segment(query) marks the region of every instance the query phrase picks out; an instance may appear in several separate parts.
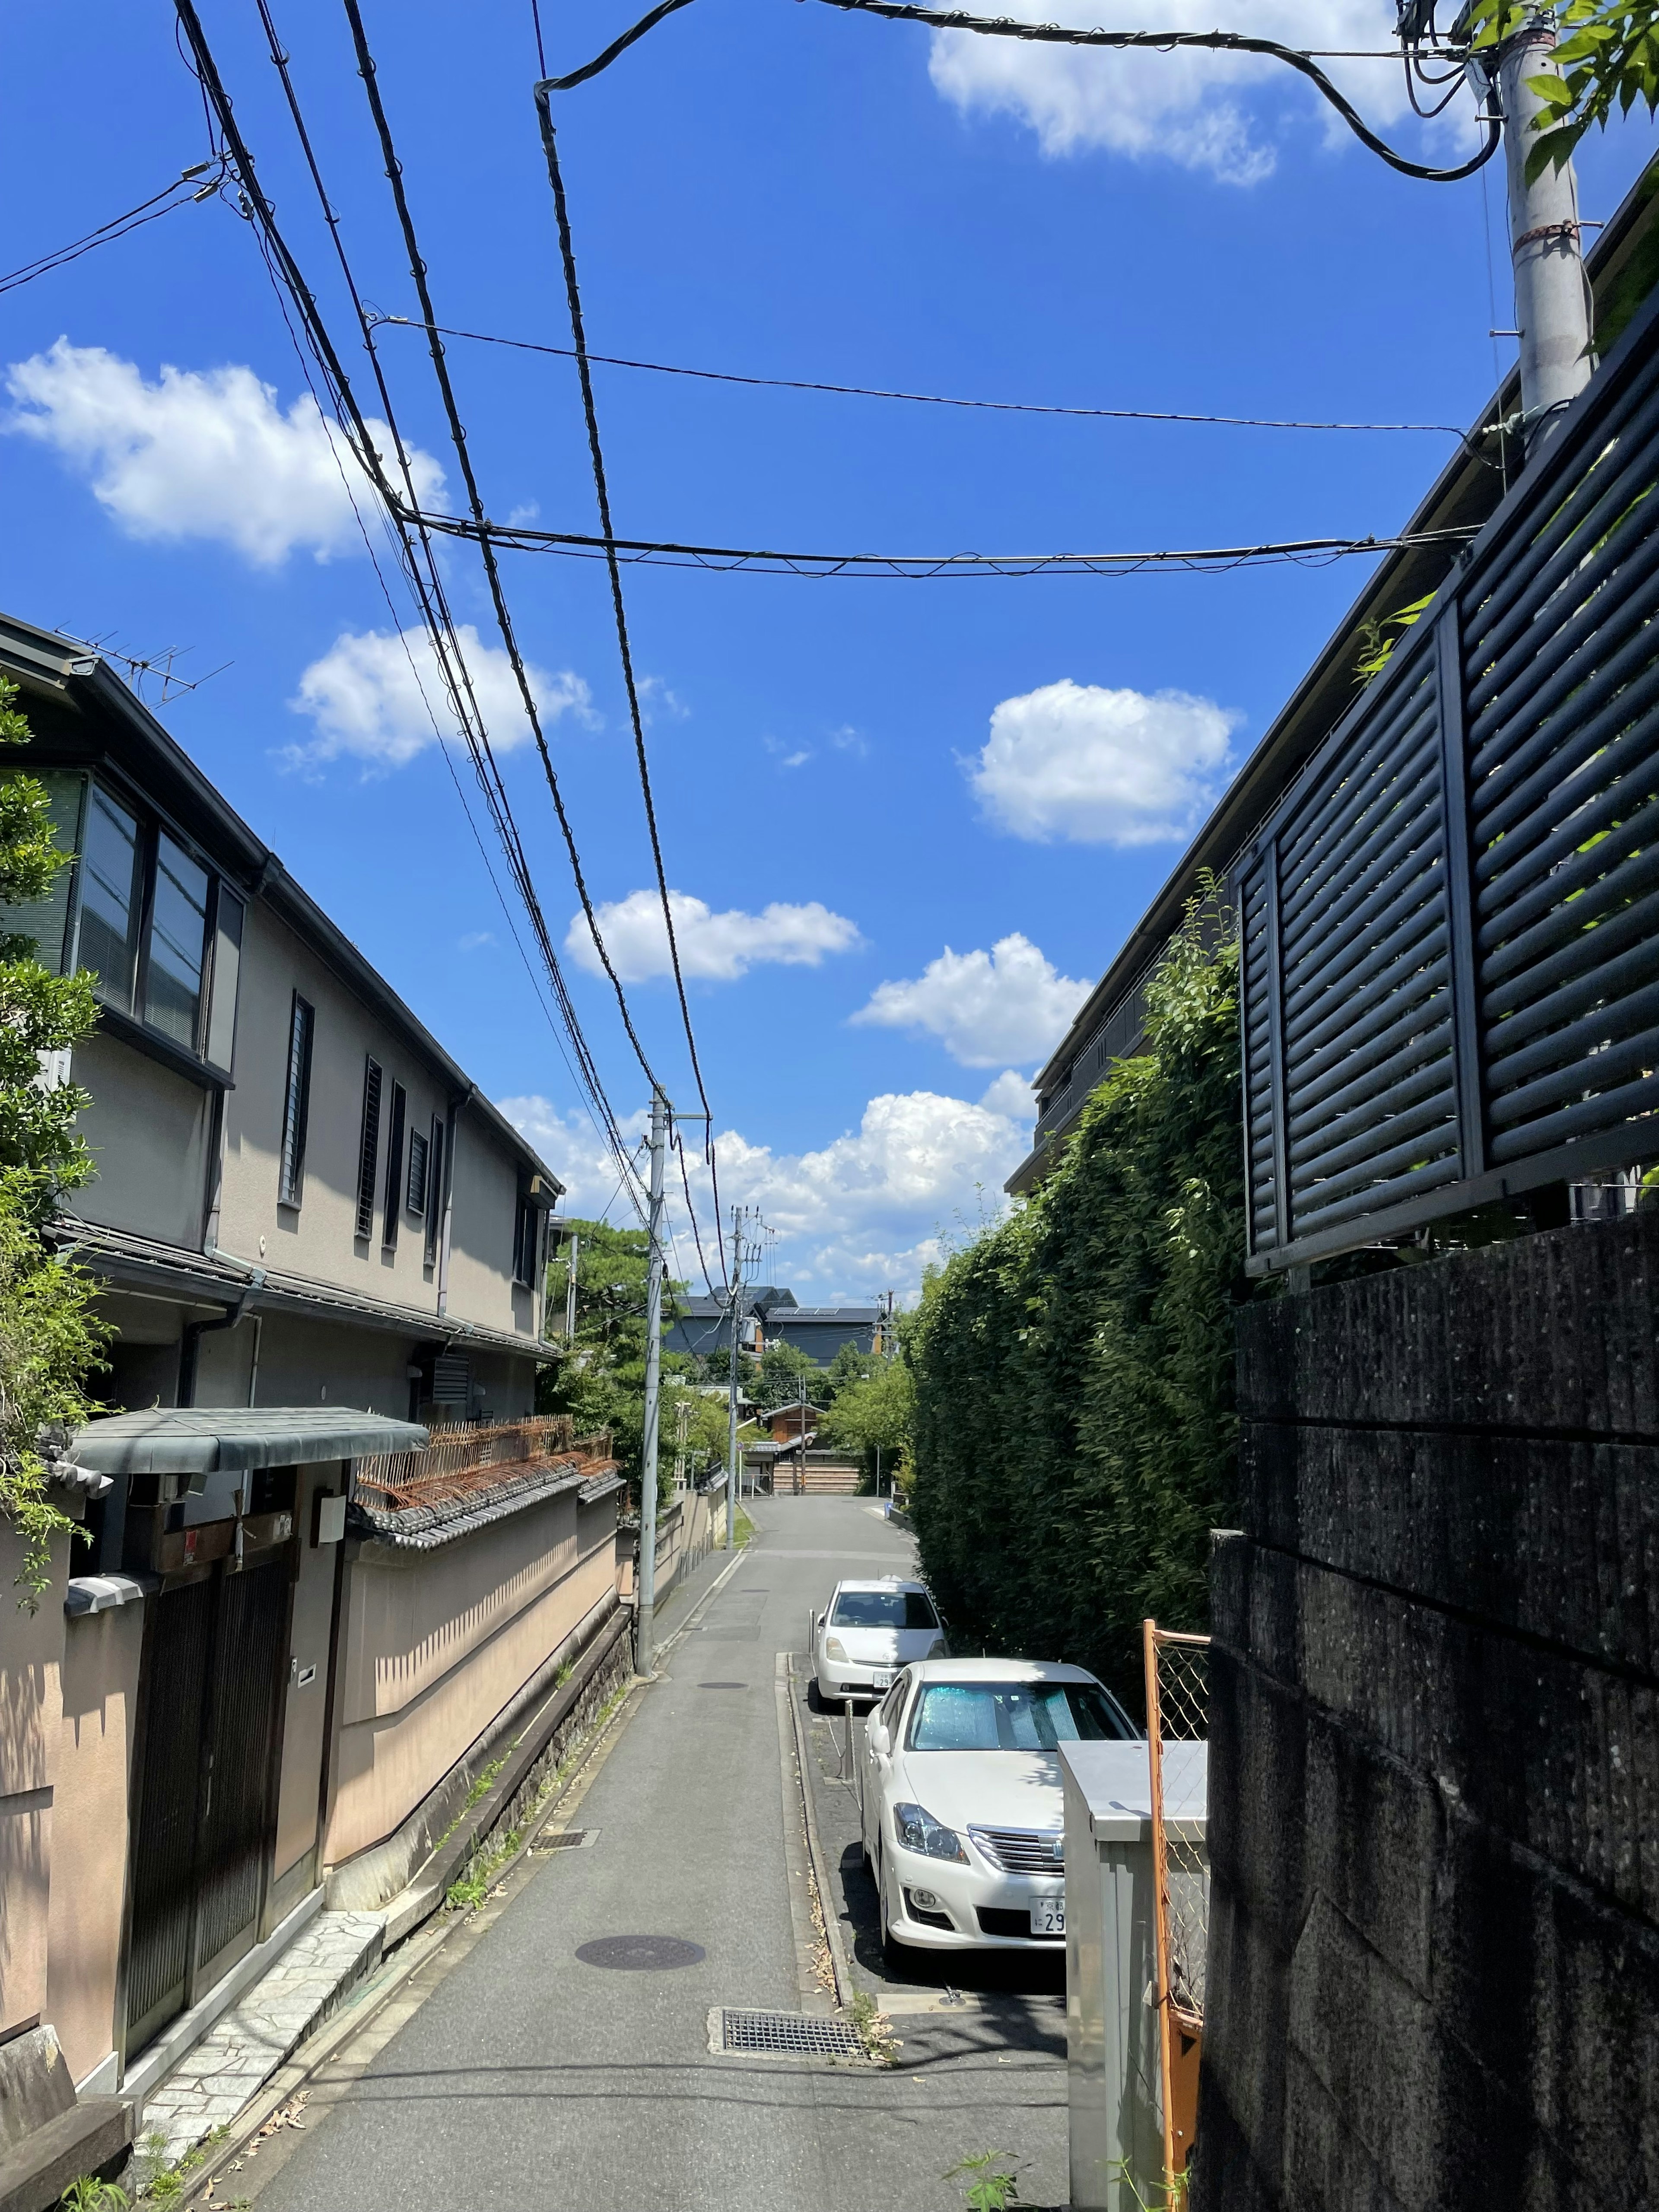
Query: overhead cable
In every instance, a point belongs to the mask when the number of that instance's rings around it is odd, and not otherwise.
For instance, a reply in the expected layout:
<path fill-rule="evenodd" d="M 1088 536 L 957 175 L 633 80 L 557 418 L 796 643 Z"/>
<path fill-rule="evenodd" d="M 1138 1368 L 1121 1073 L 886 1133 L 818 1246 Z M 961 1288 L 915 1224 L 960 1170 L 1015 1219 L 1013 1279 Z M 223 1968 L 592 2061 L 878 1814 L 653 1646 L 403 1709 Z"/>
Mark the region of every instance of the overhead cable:
<path fill-rule="evenodd" d="M 298 311 L 306 337 L 325 380 L 343 434 L 398 528 L 410 579 L 416 591 L 457 720 L 466 740 L 517 888 L 526 905 L 572 1042 L 605 1127 L 613 1154 L 628 1158 L 561 972 L 522 846 L 488 746 L 488 738 L 471 696 L 471 682 L 441 595 L 441 580 L 434 558 L 423 575 L 415 559 L 406 516 L 414 503 L 407 458 L 388 404 L 387 418 L 410 496 L 405 503 L 389 481 L 325 321 L 259 185 L 251 152 L 240 131 L 192 0 L 175 0 L 176 11 L 211 124 L 222 133 L 240 189 L 242 207 L 269 261 Z M 352 280 L 322 182 L 266 8 L 261 6 L 274 56 L 283 73 L 315 185 L 331 227 L 349 285 Z"/>
<path fill-rule="evenodd" d="M 874 398 L 958 409 L 1064 417 L 1259 428 L 1282 430 L 1437 433 L 1462 438 L 1465 434 L 1458 426 L 1441 423 L 1255 417 L 1187 411 L 1016 402 L 948 396 L 817 380 L 719 371 L 623 356 L 611 356 L 588 351 L 585 358 L 592 363 L 743 386 Z M 574 349 L 438 325 L 441 336 L 556 357 L 575 360 Z M 428 329 L 419 319 L 380 313 L 371 318 L 376 328 Z"/>
<path fill-rule="evenodd" d="M 603 536 L 617 643 L 630 716 L 637 766 L 672 967 L 693 1074 L 705 1118 L 705 1155 L 710 1171 L 716 1222 L 720 1206 L 712 1112 L 701 1068 L 677 939 L 672 902 L 659 836 L 634 666 L 592 379 L 586 355 L 585 326 L 567 201 L 558 156 L 547 84 L 544 80 L 535 93 L 540 132 L 552 196 L 597 504 Z M 431 308 L 423 293 L 422 305 L 429 318 Z M 357 0 L 346 0 L 354 9 Z"/>
<path fill-rule="evenodd" d="M 1036 574 L 1125 574 L 1165 568 L 1194 571 L 1286 563 L 1320 567 L 1341 557 L 1467 543 L 1475 533 L 1473 529 L 1447 529 L 1380 537 L 1319 538 L 1219 547 L 1127 551 L 921 555 L 808 552 L 708 546 L 673 542 L 611 538 L 446 516 L 421 509 L 421 522 L 434 533 L 470 539 L 483 530 L 495 545 L 626 563 L 697 568 L 717 573 L 784 574 L 804 577 L 850 576 L 933 580 L 953 576 L 1021 577 Z"/>
<path fill-rule="evenodd" d="M 40 257 L 0 277 L 0 295 L 71 264 L 101 246 L 112 243 L 182 206 L 198 204 L 215 196 L 226 178 L 223 161 L 208 161 L 187 167 L 166 188 L 70 243 Z M 179 188 L 205 175 L 212 168 L 218 172 L 195 191 L 183 192 Z"/>
<path fill-rule="evenodd" d="M 823 3 L 845 11 L 919 23 L 933 29 L 1115 52 L 1139 50 L 1165 53 L 1186 49 L 1255 56 L 1281 62 L 1306 77 L 1367 148 L 1399 173 L 1423 181 L 1453 182 L 1472 174 L 1495 154 L 1501 137 L 1501 119 L 1486 110 L 1479 115 L 1486 134 L 1478 154 L 1452 168 L 1437 168 L 1413 161 L 1393 149 L 1370 128 L 1320 65 L 1315 50 L 1297 49 L 1274 40 L 1241 33 L 1085 29 L 908 4 L 908 0 L 823 0 Z M 548 90 L 566 91 L 594 78 L 671 14 L 690 3 L 690 0 L 665 0 L 591 62 L 564 77 L 544 80 Z M 1340 50 L 1325 50 L 1319 58 L 1384 58 Z"/>

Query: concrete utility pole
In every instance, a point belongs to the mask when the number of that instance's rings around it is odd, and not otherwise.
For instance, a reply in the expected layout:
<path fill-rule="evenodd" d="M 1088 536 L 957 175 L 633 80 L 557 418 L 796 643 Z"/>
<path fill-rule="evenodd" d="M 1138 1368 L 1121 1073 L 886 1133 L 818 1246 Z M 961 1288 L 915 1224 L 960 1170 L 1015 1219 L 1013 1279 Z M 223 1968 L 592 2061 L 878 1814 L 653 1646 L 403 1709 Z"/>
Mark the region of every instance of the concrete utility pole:
<path fill-rule="evenodd" d="M 731 1339 L 729 1351 L 729 1401 L 727 1471 L 726 1547 L 735 1548 L 739 1461 L 738 1437 L 738 1425 L 739 1335 L 742 1316 L 742 1257 L 741 1213 L 737 1206 L 732 1207 L 732 1249 L 731 1279 Z"/>
<path fill-rule="evenodd" d="M 573 1231 L 570 1236 L 568 1264 L 565 1335 L 567 1349 L 574 1346 L 575 1333 L 578 1278 L 579 1234 Z"/>
<path fill-rule="evenodd" d="M 653 1654 L 658 1455 L 659 1418 L 661 1311 L 665 1268 L 663 1239 L 666 1103 L 659 1091 L 653 1092 L 649 1175 L 649 1263 L 640 1508 L 641 1511 L 640 1573 L 636 1616 L 636 1663 L 640 1674 L 650 1674 Z"/>
<path fill-rule="evenodd" d="M 1504 123 L 1524 443 L 1529 452 L 1553 433 L 1564 407 L 1586 386 L 1592 371 L 1589 304 L 1583 262 L 1576 177 L 1573 164 L 1547 165 L 1534 183 L 1528 184 L 1525 164 L 1538 138 L 1531 125 L 1546 105 L 1525 81 L 1559 74 L 1553 58 L 1557 35 L 1552 18 L 1540 12 L 1503 44 L 1498 54 L 1498 77 Z"/>

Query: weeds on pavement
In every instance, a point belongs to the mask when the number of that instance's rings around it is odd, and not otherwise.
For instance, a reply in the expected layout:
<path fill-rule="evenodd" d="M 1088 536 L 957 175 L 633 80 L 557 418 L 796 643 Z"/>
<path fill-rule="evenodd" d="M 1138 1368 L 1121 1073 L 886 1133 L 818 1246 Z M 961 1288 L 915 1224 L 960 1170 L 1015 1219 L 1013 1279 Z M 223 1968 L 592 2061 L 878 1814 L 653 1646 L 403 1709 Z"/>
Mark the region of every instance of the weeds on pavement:
<path fill-rule="evenodd" d="M 586 1759 L 596 1739 L 629 1694 L 629 1684 L 618 1687 L 600 1709 L 574 1751 L 544 1776 L 512 1828 L 494 1837 L 487 1849 L 473 1855 L 459 1879 L 446 1890 L 446 1905 L 457 1911 L 477 1910 L 488 1900 L 497 1873 L 514 1856 L 536 1816 Z"/>
<path fill-rule="evenodd" d="M 866 1990 L 854 1990 L 848 2008 L 854 2028 L 863 2045 L 866 2056 L 873 2063 L 889 2068 L 897 2065 L 901 2042 L 893 2033 L 890 2020 L 878 2008 L 874 1998 Z"/>
<path fill-rule="evenodd" d="M 59 2201 L 64 2212 L 126 2212 L 131 2202 L 125 2191 L 116 2184 L 94 2176 L 82 2176 L 72 2183 Z"/>
<path fill-rule="evenodd" d="M 965 2156 L 942 2177 L 948 2180 L 968 2177 L 969 2182 L 963 2199 L 971 2212 L 1006 2212 L 1019 2203 L 1018 2175 L 1001 2163 L 1009 2154 L 993 2149 Z"/>

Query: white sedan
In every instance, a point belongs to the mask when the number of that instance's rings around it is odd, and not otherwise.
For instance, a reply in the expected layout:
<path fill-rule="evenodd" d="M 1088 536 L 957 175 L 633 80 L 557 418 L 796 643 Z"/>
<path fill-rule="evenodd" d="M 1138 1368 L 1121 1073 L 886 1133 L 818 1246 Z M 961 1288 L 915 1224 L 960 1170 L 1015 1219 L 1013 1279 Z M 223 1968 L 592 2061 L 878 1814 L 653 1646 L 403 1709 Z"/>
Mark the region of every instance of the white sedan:
<path fill-rule="evenodd" d="M 1085 1669 L 1060 1664 L 965 1658 L 927 1661 L 906 1668 L 866 1724 L 862 1803 L 864 1853 L 877 1881 L 884 1948 L 895 1964 L 904 1945 L 944 1949 L 1030 1948 L 1060 1944 L 1064 1939 L 1063 1792 L 1058 1745 L 1067 1741 L 1134 1740 L 1139 1733 L 1111 1694 Z"/>
<path fill-rule="evenodd" d="M 812 1662 L 820 1700 L 837 1706 L 848 1698 L 868 1698 L 884 1693 L 891 1685 L 899 1668 L 912 1661 L 945 1655 L 948 1648 L 933 1600 L 923 1583 L 891 1577 L 840 1581 L 828 1607 L 813 1619 Z"/>

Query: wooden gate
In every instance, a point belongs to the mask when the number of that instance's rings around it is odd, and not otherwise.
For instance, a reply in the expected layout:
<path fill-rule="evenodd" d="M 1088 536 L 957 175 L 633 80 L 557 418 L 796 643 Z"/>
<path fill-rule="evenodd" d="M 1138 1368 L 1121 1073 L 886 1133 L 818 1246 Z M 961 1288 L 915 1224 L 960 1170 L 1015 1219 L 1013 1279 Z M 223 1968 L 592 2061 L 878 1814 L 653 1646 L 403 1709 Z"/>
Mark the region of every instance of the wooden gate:
<path fill-rule="evenodd" d="M 138 1786 L 132 1826 L 131 1911 L 126 1972 L 126 2055 L 135 2055 L 172 2018 L 204 1994 L 257 1940 L 268 1875 L 275 1812 L 273 1784 L 283 1658 L 287 1641 L 290 1577 L 284 1560 L 236 1573 L 222 1570 L 158 1597 L 148 1651 Z"/>

